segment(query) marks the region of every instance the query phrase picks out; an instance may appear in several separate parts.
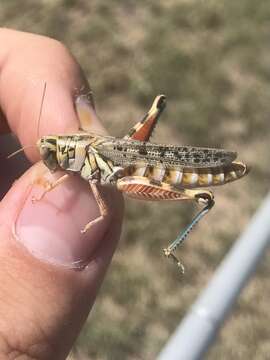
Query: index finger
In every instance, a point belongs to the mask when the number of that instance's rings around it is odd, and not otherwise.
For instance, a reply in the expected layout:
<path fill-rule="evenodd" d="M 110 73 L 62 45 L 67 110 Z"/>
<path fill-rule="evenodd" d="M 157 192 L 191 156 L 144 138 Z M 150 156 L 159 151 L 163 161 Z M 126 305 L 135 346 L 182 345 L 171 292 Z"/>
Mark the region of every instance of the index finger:
<path fill-rule="evenodd" d="M 74 106 L 75 97 L 81 94 L 89 94 L 90 89 L 79 65 L 69 51 L 58 41 L 42 36 L 5 29 L 0 29 L 0 43 L 6 45 L 1 47 L 0 54 L 0 107 L 5 119 L 0 116 L 0 129 L 5 128 L 5 120 L 12 132 L 16 134 L 22 146 L 34 146 L 25 151 L 31 161 L 36 161 L 40 158 L 34 147 L 40 135 L 65 133 L 77 131 L 80 125 Z M 96 117 L 91 127 L 97 128 L 101 127 Z"/>

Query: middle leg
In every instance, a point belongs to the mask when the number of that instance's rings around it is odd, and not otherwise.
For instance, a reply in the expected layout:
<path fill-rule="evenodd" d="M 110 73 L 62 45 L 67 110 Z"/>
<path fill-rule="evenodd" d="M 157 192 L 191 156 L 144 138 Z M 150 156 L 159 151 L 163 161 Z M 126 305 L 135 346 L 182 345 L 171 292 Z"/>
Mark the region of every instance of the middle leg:
<path fill-rule="evenodd" d="M 97 187 L 96 182 L 92 181 L 89 181 L 89 184 L 93 193 L 95 199 L 98 205 L 99 210 L 100 212 L 100 216 L 99 216 L 95 219 L 91 221 L 85 225 L 84 229 L 81 230 L 81 233 L 86 233 L 94 224 L 99 222 L 104 219 L 108 212 L 108 209 L 106 204 L 102 198 L 102 197 Z"/>

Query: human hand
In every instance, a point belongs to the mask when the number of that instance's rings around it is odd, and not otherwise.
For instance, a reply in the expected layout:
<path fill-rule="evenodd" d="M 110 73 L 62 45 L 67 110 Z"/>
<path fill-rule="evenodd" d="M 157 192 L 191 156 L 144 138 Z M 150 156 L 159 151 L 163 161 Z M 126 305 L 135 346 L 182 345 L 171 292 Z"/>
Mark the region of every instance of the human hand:
<path fill-rule="evenodd" d="M 85 224 L 99 215 L 97 204 L 90 191 L 87 183 L 75 176 L 52 191 L 41 201 L 33 204 L 31 198 L 44 191 L 37 183 L 40 178 L 50 180 L 55 177 L 39 162 L 33 166 L 19 179 L 13 185 L 0 203 L 0 340 L 0 358 L 47 359 L 64 359 L 69 352 L 92 306 L 120 234 L 122 211 L 122 200 L 117 192 L 107 190 L 104 195 L 109 207 L 109 213 L 103 221 L 97 224 L 84 235 L 80 231 Z M 77 132 L 79 124 L 74 107 L 74 99 L 78 92 L 89 93 L 89 88 L 78 64 L 65 47 L 55 40 L 31 34 L 0 28 L 0 105 L 2 113 L 0 117 L 0 134 L 10 129 L 18 138 L 22 146 L 35 145 L 39 135 Z M 89 101 L 83 100 L 80 106 L 91 114 L 92 122 L 89 129 L 100 132 L 102 128 Z M 37 150 L 33 147 L 25 150 L 28 158 L 33 162 L 37 162 L 39 158 Z M 42 95 L 45 82 L 47 86 L 39 125 L 38 123 Z M 0 164 L 0 187 L 6 176 L 6 172 Z"/>

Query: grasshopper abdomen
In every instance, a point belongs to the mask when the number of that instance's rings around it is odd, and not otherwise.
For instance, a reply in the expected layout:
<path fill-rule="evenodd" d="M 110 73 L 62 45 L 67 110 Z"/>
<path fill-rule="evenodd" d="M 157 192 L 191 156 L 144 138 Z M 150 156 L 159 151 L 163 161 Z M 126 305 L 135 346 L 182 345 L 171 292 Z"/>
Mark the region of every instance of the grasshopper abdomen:
<path fill-rule="evenodd" d="M 226 166 L 203 168 L 194 168 L 184 167 L 180 168 L 145 165 L 131 166 L 126 168 L 125 172 L 127 176 L 138 176 L 145 177 L 151 180 L 185 188 L 196 188 L 223 185 L 241 178 L 248 172 L 247 166 L 241 162 L 233 162 Z"/>

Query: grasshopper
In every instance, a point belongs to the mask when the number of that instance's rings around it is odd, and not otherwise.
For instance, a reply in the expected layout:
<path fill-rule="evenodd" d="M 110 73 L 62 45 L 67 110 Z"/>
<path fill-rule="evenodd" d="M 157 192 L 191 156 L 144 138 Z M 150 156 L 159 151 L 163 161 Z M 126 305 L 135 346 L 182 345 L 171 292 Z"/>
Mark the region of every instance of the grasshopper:
<path fill-rule="evenodd" d="M 248 168 L 244 163 L 234 161 L 237 156 L 236 152 L 221 149 L 197 147 L 156 144 L 149 141 L 159 117 L 166 105 L 166 99 L 165 95 L 159 95 L 155 99 L 150 109 L 142 119 L 122 139 L 87 132 L 82 129 L 76 134 L 62 135 L 49 135 L 41 137 L 37 143 L 41 158 L 50 171 L 64 170 L 65 174 L 55 182 L 47 185 L 42 195 L 34 200 L 41 200 L 47 193 L 67 179 L 71 173 L 77 173 L 88 182 L 98 205 L 100 212 L 100 216 L 86 224 L 82 232 L 84 233 L 92 226 L 103 219 L 108 212 L 107 207 L 99 191 L 98 186 L 114 186 L 121 192 L 129 197 L 141 200 L 152 200 L 156 201 L 165 200 L 193 200 L 199 204 L 204 205 L 203 209 L 195 216 L 191 222 L 168 247 L 162 250 L 165 256 L 174 260 L 183 273 L 184 267 L 174 253 L 176 249 L 185 239 L 194 226 L 214 205 L 214 197 L 211 191 L 200 189 L 204 187 L 222 185 L 240 178 L 247 174 Z M 82 117 L 77 106 L 78 118 Z"/>

